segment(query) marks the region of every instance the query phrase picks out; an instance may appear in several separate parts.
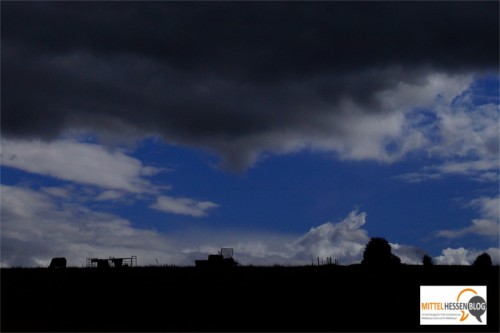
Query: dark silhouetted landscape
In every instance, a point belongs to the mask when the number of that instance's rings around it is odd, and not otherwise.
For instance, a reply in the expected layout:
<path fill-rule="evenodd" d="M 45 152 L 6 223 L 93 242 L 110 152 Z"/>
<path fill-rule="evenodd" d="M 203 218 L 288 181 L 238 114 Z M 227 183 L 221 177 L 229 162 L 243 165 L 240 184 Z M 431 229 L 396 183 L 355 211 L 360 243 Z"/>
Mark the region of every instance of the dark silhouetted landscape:
<path fill-rule="evenodd" d="M 75 268 L 56 269 L 40 268 L 10 268 L 1 270 L 1 331 L 10 331 L 389 331 L 393 332 L 418 331 L 436 331 L 499 332 L 499 267 L 450 266 L 438 265 L 425 266 L 402 265 L 385 267 L 362 265 L 341 266 L 335 265 L 294 267 L 274 266 L 265 267 L 249 266 L 223 267 L 135 267 L 115 269 Z M 487 285 L 487 326 L 419 326 L 419 289 L 420 285 Z"/>
<path fill-rule="evenodd" d="M 11 1 L 1 1 L 0 214 L 1 332 L 499 332 L 500 181 L 500 1 Z"/>

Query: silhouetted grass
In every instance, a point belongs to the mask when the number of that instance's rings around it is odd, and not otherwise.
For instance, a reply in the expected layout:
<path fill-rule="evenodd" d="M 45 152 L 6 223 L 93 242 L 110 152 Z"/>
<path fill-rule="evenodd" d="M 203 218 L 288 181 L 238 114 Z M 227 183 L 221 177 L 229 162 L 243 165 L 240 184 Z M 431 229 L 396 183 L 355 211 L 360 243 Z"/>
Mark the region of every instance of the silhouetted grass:
<path fill-rule="evenodd" d="M 418 266 L 404 265 L 394 268 L 326 265 L 289 267 L 285 266 L 246 266 L 206 269 L 191 267 L 139 267 L 103 270 L 82 268 L 72 268 L 51 270 L 19 268 L 1 269 L 1 331 L 183 331 L 386 331 L 468 331 L 472 332 L 487 331 L 498 332 L 499 294 L 499 266 L 483 269 L 467 266 Z M 488 326 L 419 326 L 419 285 L 488 285 Z"/>

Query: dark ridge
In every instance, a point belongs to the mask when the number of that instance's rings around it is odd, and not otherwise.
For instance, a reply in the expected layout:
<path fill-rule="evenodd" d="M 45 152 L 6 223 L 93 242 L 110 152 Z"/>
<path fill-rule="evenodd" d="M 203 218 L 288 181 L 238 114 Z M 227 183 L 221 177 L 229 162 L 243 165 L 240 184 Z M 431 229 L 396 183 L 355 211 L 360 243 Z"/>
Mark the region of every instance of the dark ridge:
<path fill-rule="evenodd" d="M 68 331 L 161 332 L 173 331 L 192 332 L 204 331 L 233 332 L 265 331 L 312 332 L 340 331 L 359 332 L 413 332 L 432 331 L 461 332 L 499 332 L 499 267 L 451 266 L 436 265 L 430 266 L 414 265 L 385 266 L 353 265 L 349 266 L 325 265 L 321 266 L 271 267 L 247 266 L 225 267 L 137 267 L 103 270 L 92 268 L 40 269 L 1 268 L 1 331 L 50 332 Z M 419 326 L 419 291 L 421 285 L 487 285 L 487 326 Z"/>

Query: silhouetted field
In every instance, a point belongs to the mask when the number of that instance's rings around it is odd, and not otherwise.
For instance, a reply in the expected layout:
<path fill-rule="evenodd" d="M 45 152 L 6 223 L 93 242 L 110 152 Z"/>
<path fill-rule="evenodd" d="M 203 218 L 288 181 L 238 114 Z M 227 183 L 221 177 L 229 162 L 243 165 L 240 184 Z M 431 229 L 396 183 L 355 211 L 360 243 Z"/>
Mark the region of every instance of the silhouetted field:
<path fill-rule="evenodd" d="M 356 266 L 287 267 L 236 267 L 213 269 L 203 269 L 192 267 L 141 267 L 103 270 L 79 268 L 55 269 L 1 269 L 1 331 L 8 331 L 183 331 L 304 331 L 388 331 L 407 332 L 412 331 L 499 332 L 499 266 L 482 269 L 466 266 L 433 266 L 429 267 L 404 265 L 393 268 Z M 486 285 L 488 289 L 487 302 L 487 326 L 419 326 L 420 285 Z"/>

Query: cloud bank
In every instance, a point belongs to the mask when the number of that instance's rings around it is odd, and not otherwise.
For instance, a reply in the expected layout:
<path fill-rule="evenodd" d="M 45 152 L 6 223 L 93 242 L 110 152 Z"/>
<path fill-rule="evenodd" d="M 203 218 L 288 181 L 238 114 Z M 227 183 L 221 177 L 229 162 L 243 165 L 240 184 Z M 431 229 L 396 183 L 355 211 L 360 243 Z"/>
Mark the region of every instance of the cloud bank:
<path fill-rule="evenodd" d="M 193 265 L 195 260 L 217 252 L 222 247 L 234 247 L 235 257 L 243 265 L 308 265 L 318 257 L 324 260 L 329 257 L 337 259 L 340 264 L 345 265 L 361 262 L 364 247 L 369 239 L 368 233 L 363 227 L 366 222 L 366 213 L 353 211 L 341 221 L 334 223 L 328 222 L 313 228 L 302 235 L 292 235 L 240 230 L 229 230 L 187 229 L 179 232 L 161 233 L 152 229 L 143 229 L 135 227 L 128 220 L 112 214 L 92 210 L 77 201 L 57 201 L 60 197 L 69 194 L 64 189 L 48 188 L 41 191 L 35 191 L 25 187 L 1 185 L 1 255 L 0 266 L 5 267 L 21 266 L 28 267 L 48 266 L 51 258 L 62 256 L 66 257 L 70 266 L 82 267 L 86 257 L 125 257 L 137 255 L 139 265 Z M 457 249 L 447 248 L 434 260 L 438 263 L 447 264 L 469 264 L 483 251 L 461 248 Z M 424 251 L 413 246 L 392 243 L 393 252 L 401 258 L 404 263 L 419 264 Z M 492 258 L 494 263 L 499 264 L 498 248 L 491 248 L 486 250 Z"/>
<path fill-rule="evenodd" d="M 24 171 L 33 174 L 47 176 L 70 183 L 66 188 L 56 187 L 41 189 L 44 193 L 67 200 L 71 195 L 70 191 L 78 193 L 80 188 L 86 186 L 87 195 L 83 195 L 80 199 L 98 201 L 114 201 L 124 199 L 128 194 L 138 197 L 156 197 L 156 202 L 149 207 L 167 213 L 200 217 L 207 216 L 209 210 L 219 206 L 211 201 L 199 201 L 189 198 L 182 198 L 160 195 L 171 188 L 168 184 L 156 185 L 149 178 L 168 169 L 160 168 L 145 165 L 138 159 L 128 156 L 125 151 L 114 149 L 107 149 L 101 145 L 74 141 L 65 139 L 48 142 L 37 140 L 19 140 L 3 139 L 0 157 L 0 165 Z"/>

